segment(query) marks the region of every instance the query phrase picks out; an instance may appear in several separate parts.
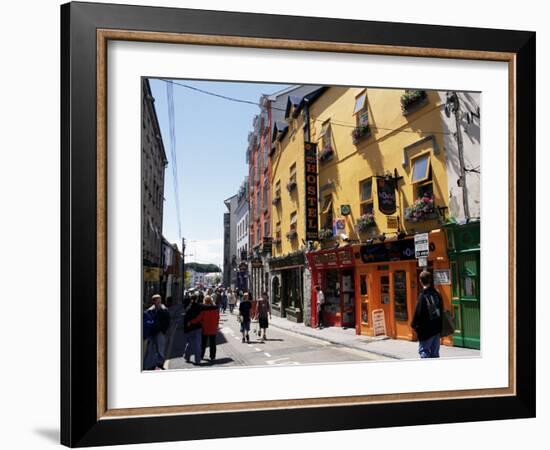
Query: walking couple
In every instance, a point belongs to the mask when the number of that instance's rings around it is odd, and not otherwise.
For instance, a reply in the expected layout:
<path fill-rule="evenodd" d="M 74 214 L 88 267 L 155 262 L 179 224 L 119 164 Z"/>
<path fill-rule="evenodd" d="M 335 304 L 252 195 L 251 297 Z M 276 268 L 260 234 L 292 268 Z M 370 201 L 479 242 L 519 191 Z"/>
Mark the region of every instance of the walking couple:
<path fill-rule="evenodd" d="M 184 314 L 184 330 L 186 342 L 184 353 L 185 360 L 189 363 L 192 355 L 194 356 L 194 365 L 198 365 L 205 356 L 206 347 L 209 346 L 209 352 L 210 360 L 214 361 L 216 357 L 216 341 L 220 315 L 218 307 L 210 295 L 205 295 L 203 305 L 197 296 L 192 296 L 189 305 Z"/>
<path fill-rule="evenodd" d="M 268 316 L 271 320 L 271 308 L 268 299 L 267 292 L 263 292 L 261 298 L 256 302 L 255 315 L 255 319 L 257 319 L 259 323 L 259 335 L 262 341 L 267 340 L 266 331 L 269 325 Z M 251 315 L 253 307 L 252 303 L 249 298 L 249 294 L 245 293 L 242 300 L 239 305 L 239 319 L 241 323 L 242 342 L 250 342 L 249 331 L 250 331 Z"/>

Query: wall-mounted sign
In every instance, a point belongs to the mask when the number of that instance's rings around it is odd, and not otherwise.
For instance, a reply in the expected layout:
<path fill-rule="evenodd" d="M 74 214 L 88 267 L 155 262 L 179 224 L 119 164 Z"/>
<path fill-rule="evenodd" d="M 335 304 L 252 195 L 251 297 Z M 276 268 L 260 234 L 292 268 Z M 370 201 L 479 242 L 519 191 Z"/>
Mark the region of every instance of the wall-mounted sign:
<path fill-rule="evenodd" d="M 334 219 L 333 220 L 333 236 L 337 237 L 345 233 L 345 219 L 343 218 L 336 218 Z"/>
<path fill-rule="evenodd" d="M 323 250 L 316 252 L 310 252 L 306 254 L 309 262 L 310 266 L 316 269 L 324 269 L 337 268 L 352 267 L 355 262 L 352 248 L 348 247 L 334 250 Z"/>
<path fill-rule="evenodd" d="M 341 205 L 340 208 L 341 215 L 346 216 L 351 214 L 351 208 L 349 204 L 345 204 L 347 205 Z"/>
<path fill-rule="evenodd" d="M 404 239 L 402 240 L 385 242 L 380 244 L 363 245 L 360 250 L 361 260 L 365 263 L 406 260 L 411 260 L 415 258 L 415 254 L 414 241 L 411 239 Z"/>
<path fill-rule="evenodd" d="M 451 283 L 450 270 L 448 269 L 439 269 L 433 271 L 433 279 L 434 285 L 450 285 Z"/>
<path fill-rule="evenodd" d="M 313 143 L 306 142 L 304 145 L 305 171 L 305 232 L 306 240 L 318 240 L 318 208 L 317 175 L 317 146 Z"/>
<path fill-rule="evenodd" d="M 373 336 L 382 336 L 386 335 L 386 327 L 384 311 L 383 309 L 372 310 L 372 314 L 373 324 L 372 323 L 373 331 Z"/>
<path fill-rule="evenodd" d="M 397 229 L 398 227 L 398 221 L 396 216 L 388 216 L 387 219 L 387 228 L 392 229 Z"/>
<path fill-rule="evenodd" d="M 377 178 L 377 183 L 378 203 L 380 212 L 386 215 L 390 215 L 396 213 L 396 204 L 395 183 L 394 179 Z"/>
<path fill-rule="evenodd" d="M 414 236 L 415 252 L 415 257 L 418 258 L 423 257 L 427 257 L 429 253 L 429 238 L 428 233 L 419 233 Z"/>

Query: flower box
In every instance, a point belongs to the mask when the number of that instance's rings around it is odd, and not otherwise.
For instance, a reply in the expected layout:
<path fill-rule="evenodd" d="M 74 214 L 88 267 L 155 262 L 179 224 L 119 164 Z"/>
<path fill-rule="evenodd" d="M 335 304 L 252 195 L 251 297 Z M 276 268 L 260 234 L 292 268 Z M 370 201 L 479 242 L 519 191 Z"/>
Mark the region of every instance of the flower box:
<path fill-rule="evenodd" d="M 289 181 L 286 186 L 288 191 L 288 192 L 292 192 L 295 189 L 297 185 L 296 181 Z"/>
<path fill-rule="evenodd" d="M 318 233 L 319 240 L 327 240 L 332 238 L 333 237 L 333 233 L 332 229 L 320 229 Z"/>
<path fill-rule="evenodd" d="M 407 115 L 415 111 L 425 104 L 427 103 L 427 96 L 426 91 L 422 90 L 407 90 L 401 97 L 401 107 L 403 115 Z"/>
<path fill-rule="evenodd" d="M 405 209 L 405 220 L 412 222 L 417 222 L 436 219 L 440 216 L 434 204 L 433 197 L 425 196 L 418 199 L 409 207 Z"/>
<path fill-rule="evenodd" d="M 366 125 L 361 125 L 354 128 L 351 134 L 352 138 L 353 144 L 357 144 L 362 140 L 367 138 L 371 135 L 371 131 L 370 127 L 367 123 Z"/>
<path fill-rule="evenodd" d="M 361 216 L 356 222 L 356 226 L 359 232 L 363 232 L 376 225 L 374 218 L 374 214 L 372 213 L 366 213 Z"/>
<path fill-rule="evenodd" d="M 331 159 L 334 153 L 334 151 L 332 147 L 331 146 L 327 146 L 320 151 L 318 155 L 318 161 L 322 163 L 327 161 Z"/>
<path fill-rule="evenodd" d="M 293 240 L 297 238 L 297 232 L 296 230 L 292 230 L 286 233 L 287 240 Z"/>

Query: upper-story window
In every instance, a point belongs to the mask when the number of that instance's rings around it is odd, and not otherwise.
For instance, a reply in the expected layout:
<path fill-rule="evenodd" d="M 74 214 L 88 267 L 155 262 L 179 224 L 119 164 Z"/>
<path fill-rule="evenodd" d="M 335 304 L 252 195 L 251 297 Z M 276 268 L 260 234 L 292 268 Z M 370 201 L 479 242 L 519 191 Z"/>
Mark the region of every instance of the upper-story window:
<path fill-rule="evenodd" d="M 321 227 L 327 230 L 332 230 L 333 222 L 333 208 L 332 195 L 330 194 L 324 197 L 324 199 L 321 214 Z"/>
<path fill-rule="evenodd" d="M 360 182 L 360 211 L 361 215 L 369 214 L 373 214 L 373 205 L 372 184 L 372 178 L 367 179 Z"/>
<path fill-rule="evenodd" d="M 411 183 L 415 185 L 415 194 L 417 198 L 420 198 L 426 196 L 433 198 L 433 187 L 431 166 L 430 153 L 425 153 L 416 157 L 411 160 Z"/>
<path fill-rule="evenodd" d="M 264 180 L 263 191 L 263 208 L 265 212 L 268 208 L 268 200 L 269 186 L 267 176 Z"/>
<path fill-rule="evenodd" d="M 320 134 L 319 136 L 321 140 L 321 149 L 322 151 L 333 150 L 332 143 L 332 132 L 330 120 L 326 120 L 328 121 L 323 122 Z"/>
<path fill-rule="evenodd" d="M 290 218 L 290 229 L 292 230 L 296 230 L 297 228 L 297 212 L 295 211 L 291 213 Z"/>
<path fill-rule="evenodd" d="M 353 114 L 356 118 L 356 126 L 368 125 L 368 115 L 367 100 L 366 102 L 367 97 L 366 90 L 364 90 L 357 96 L 355 100 L 355 104 Z"/>
<path fill-rule="evenodd" d="M 296 183 L 296 163 L 294 163 L 290 166 L 289 173 L 289 182 L 293 182 Z"/>

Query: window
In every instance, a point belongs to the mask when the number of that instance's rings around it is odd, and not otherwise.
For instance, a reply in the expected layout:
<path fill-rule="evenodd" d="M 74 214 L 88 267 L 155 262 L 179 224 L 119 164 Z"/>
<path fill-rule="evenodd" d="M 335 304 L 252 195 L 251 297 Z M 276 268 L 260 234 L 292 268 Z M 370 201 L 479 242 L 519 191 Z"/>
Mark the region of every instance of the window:
<path fill-rule="evenodd" d="M 325 196 L 321 213 L 321 222 L 322 228 L 328 230 L 332 230 L 333 222 L 333 212 L 332 199 L 332 195 Z"/>
<path fill-rule="evenodd" d="M 259 189 L 256 196 L 256 206 L 255 210 L 256 212 L 256 218 L 259 218 L 260 214 L 260 200 L 261 202 L 260 194 L 261 196 Z"/>
<path fill-rule="evenodd" d="M 407 300 L 407 294 L 406 271 L 395 271 L 393 274 L 394 296 L 394 316 L 396 320 L 401 321 L 408 321 Z"/>
<path fill-rule="evenodd" d="M 280 180 L 275 183 L 275 196 L 276 198 L 280 198 L 281 196 L 281 189 Z"/>
<path fill-rule="evenodd" d="M 259 244 L 261 240 L 261 231 L 260 227 L 258 227 L 256 233 L 256 243 Z"/>
<path fill-rule="evenodd" d="M 290 214 L 290 229 L 292 230 L 296 230 L 297 226 L 297 213 L 296 211 Z"/>
<path fill-rule="evenodd" d="M 421 198 L 425 196 L 433 198 L 433 187 L 431 170 L 430 153 L 426 153 L 414 158 L 411 162 L 411 182 L 416 185 L 415 189 L 416 197 Z"/>
<path fill-rule="evenodd" d="M 264 171 L 267 170 L 268 166 L 268 162 L 270 146 L 270 142 L 268 138 L 266 138 L 268 137 L 264 138 L 264 154 L 263 152 L 264 162 L 263 160 Z"/>
<path fill-rule="evenodd" d="M 478 266 L 477 259 L 476 255 L 463 255 L 463 267 L 461 275 L 460 285 L 462 297 L 477 298 L 478 296 L 478 288 L 477 284 L 478 276 Z"/>
<path fill-rule="evenodd" d="M 277 222 L 275 228 L 275 238 L 279 240 L 281 239 L 281 223 L 279 222 Z"/>
<path fill-rule="evenodd" d="M 366 99 L 366 91 L 364 91 L 356 97 L 356 99 L 353 113 L 356 118 L 356 126 L 363 126 L 368 124 L 368 111 Z"/>
<path fill-rule="evenodd" d="M 267 221 L 264 221 L 264 237 L 270 236 L 269 235 L 269 225 Z"/>
<path fill-rule="evenodd" d="M 322 151 L 332 149 L 332 132 L 331 127 L 330 120 L 326 120 L 322 125 L 321 131 L 319 136 L 321 140 L 321 147 Z"/>
<path fill-rule="evenodd" d="M 263 206 L 264 210 L 267 210 L 268 208 L 268 198 L 269 186 L 267 176 L 264 180 L 263 193 Z"/>
<path fill-rule="evenodd" d="M 289 175 L 289 182 L 296 182 L 296 163 L 294 163 L 290 166 Z"/>
<path fill-rule="evenodd" d="M 372 178 L 360 182 L 360 214 L 362 215 L 369 214 L 373 214 L 374 209 L 373 208 L 372 183 Z"/>

